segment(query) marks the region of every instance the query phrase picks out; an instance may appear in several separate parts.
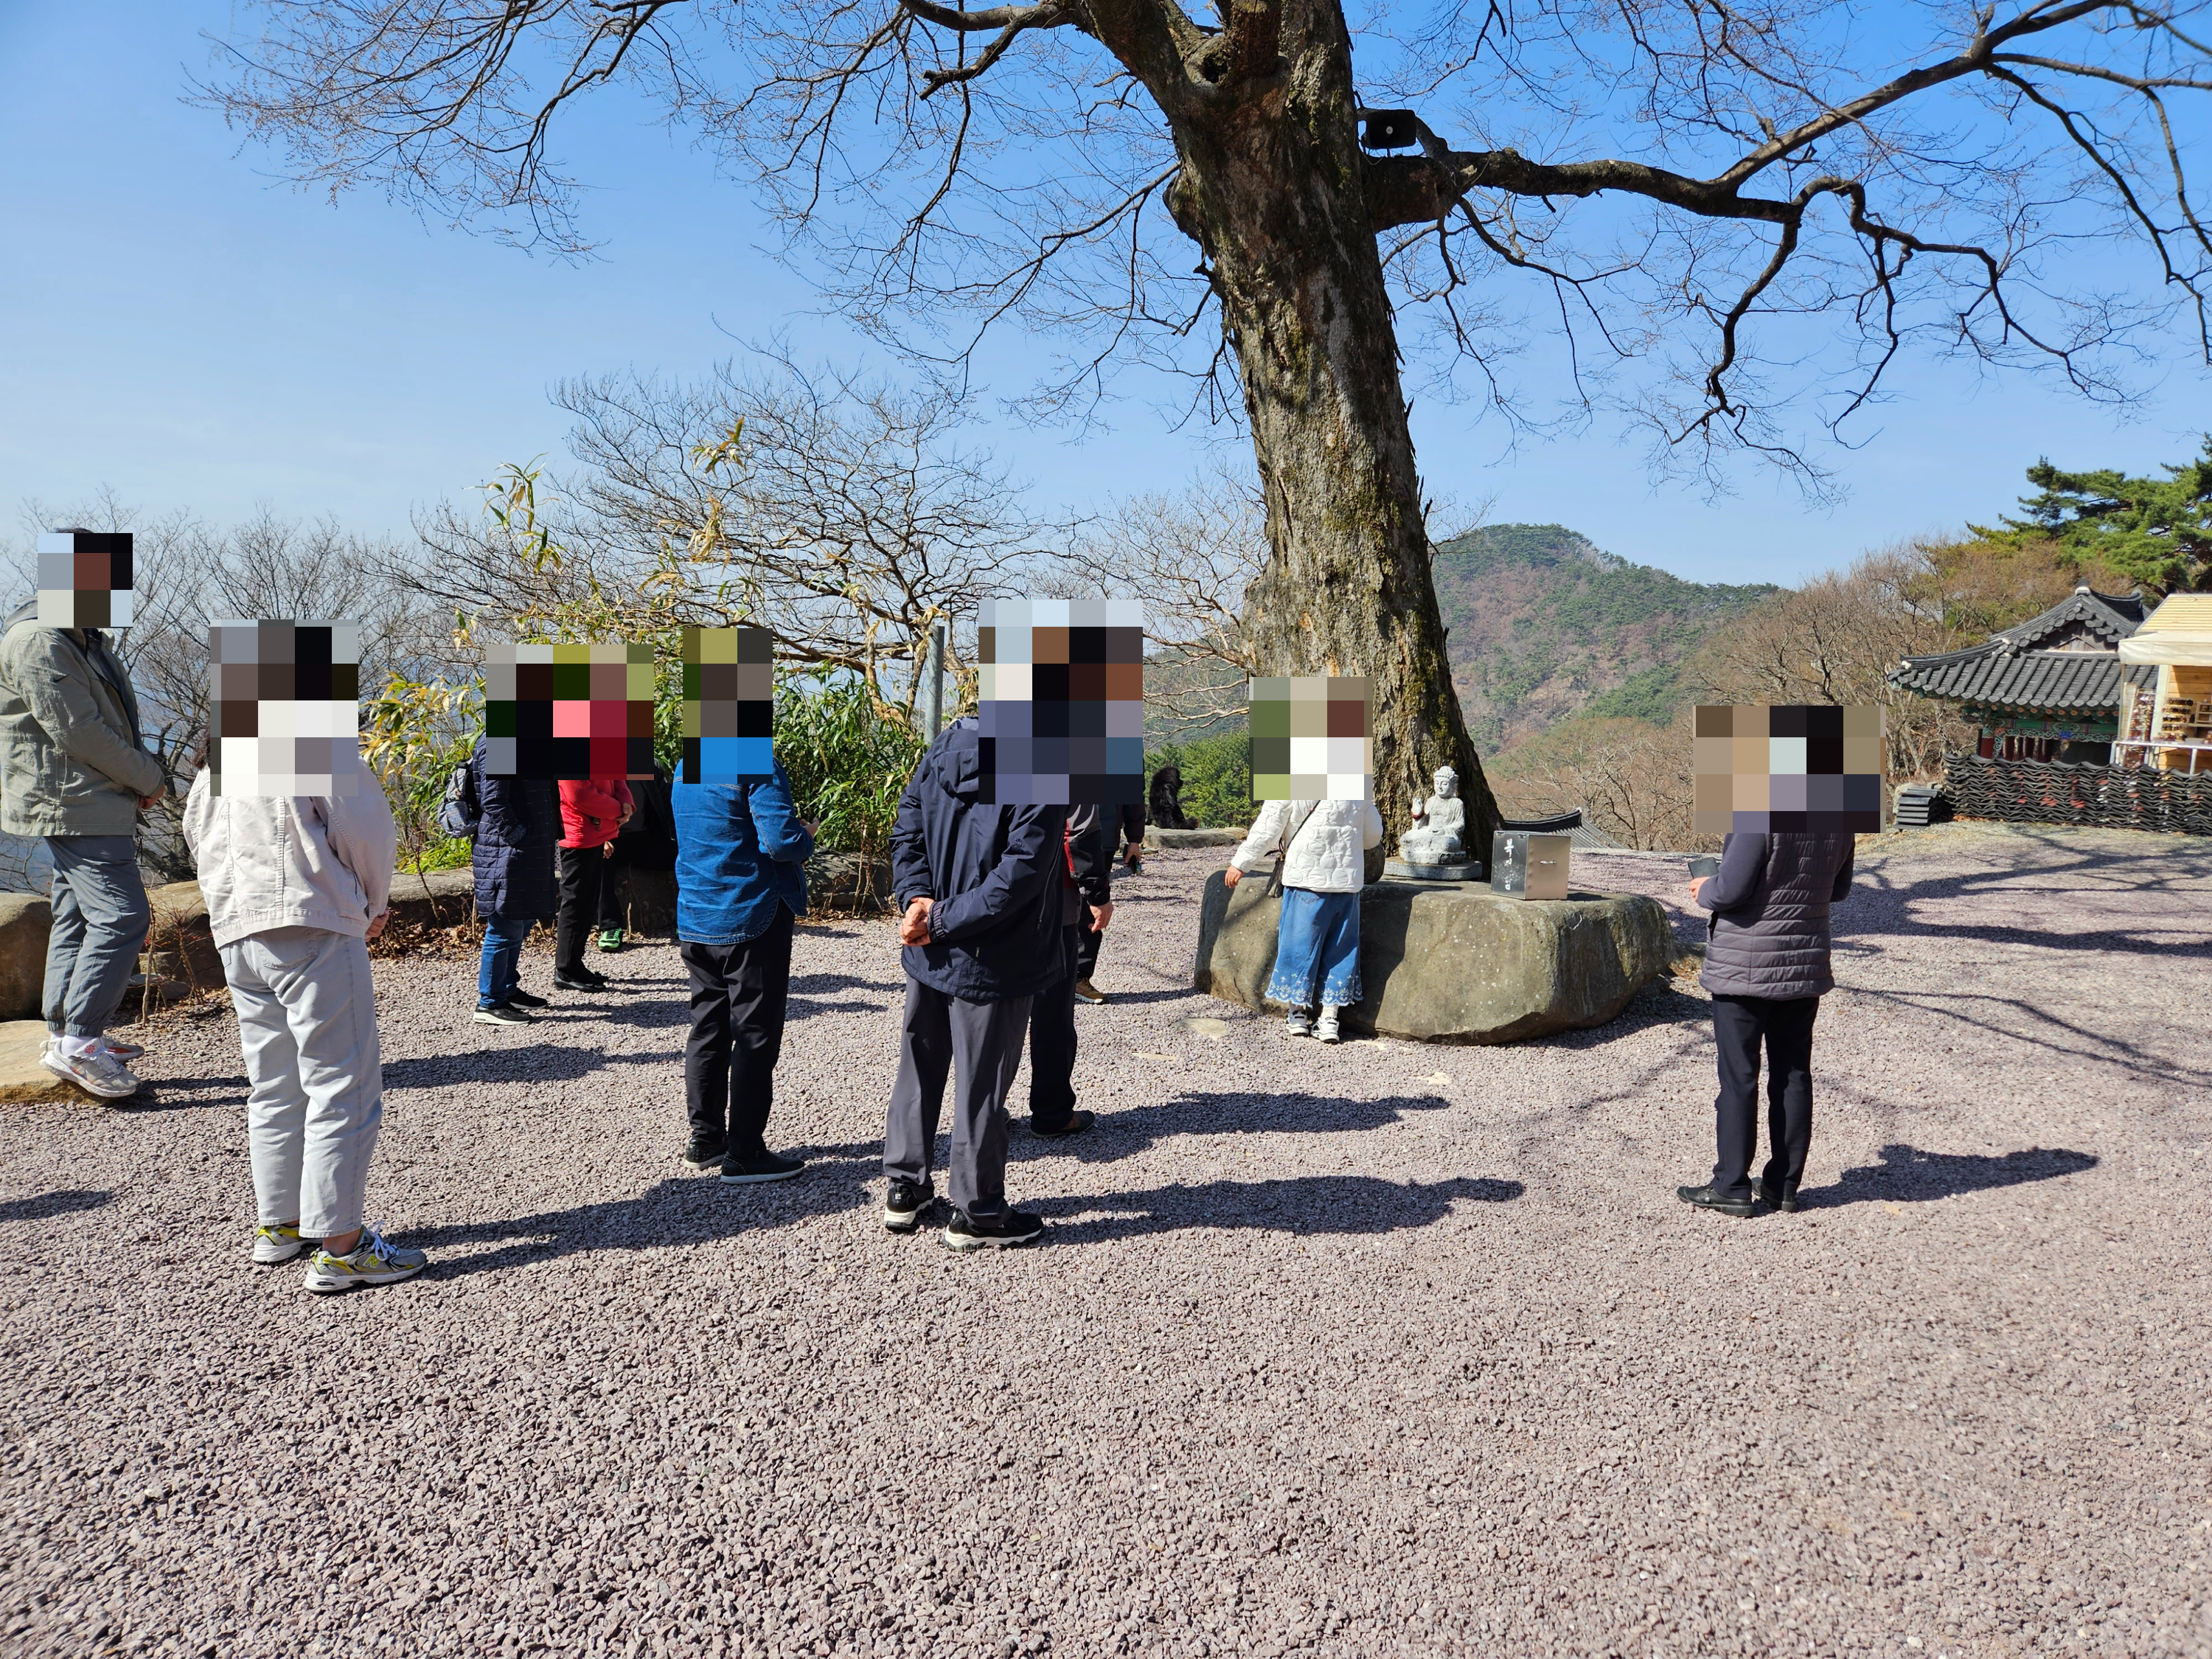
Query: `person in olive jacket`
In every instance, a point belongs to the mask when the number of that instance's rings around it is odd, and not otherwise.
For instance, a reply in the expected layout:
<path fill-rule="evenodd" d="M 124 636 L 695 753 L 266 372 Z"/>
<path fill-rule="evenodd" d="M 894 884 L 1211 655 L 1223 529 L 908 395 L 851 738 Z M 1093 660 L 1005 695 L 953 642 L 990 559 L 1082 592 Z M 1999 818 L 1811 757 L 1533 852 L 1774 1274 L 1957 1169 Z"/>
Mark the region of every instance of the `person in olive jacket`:
<path fill-rule="evenodd" d="M 100 630 L 41 626 L 34 599 L 13 611 L 0 634 L 0 832 L 44 838 L 55 862 L 42 1006 L 49 1032 L 41 1060 L 46 1068 L 104 1098 L 126 1098 L 142 1086 L 126 1064 L 143 1050 L 105 1036 L 144 946 L 151 915 L 134 844 L 138 813 L 158 801 L 167 784 L 162 764 L 143 747 L 137 704 L 129 672 Z"/>
<path fill-rule="evenodd" d="M 1692 899 L 1712 912 L 1701 983 L 1711 994 L 1720 1087 L 1716 1103 L 1717 1161 L 1709 1185 L 1677 1188 L 1682 1201 L 1740 1217 L 1752 1215 L 1759 1200 L 1785 1212 L 1795 1212 L 1811 1139 L 1812 1097 L 1809 1069 L 1813 1029 L 1820 996 L 1834 986 L 1830 958 L 1830 908 L 1847 896 L 1854 874 L 1855 838 L 1849 833 L 1735 833 L 1726 837 L 1718 874 L 1691 883 Z M 1754 1189 L 1748 1171 L 1757 1147 L 1757 1097 L 1761 1044 L 1767 1054 L 1770 1158 Z"/>
<path fill-rule="evenodd" d="M 563 827 L 557 785 L 554 781 L 493 775 L 486 770 L 487 741 L 479 737 L 469 759 L 481 814 L 471 849 L 476 909 L 484 924 L 476 1022 L 505 1026 L 533 1023 L 531 1009 L 546 1007 L 548 1000 L 521 989 L 519 971 L 521 945 L 537 921 L 552 921 L 558 912 L 556 857 Z"/>

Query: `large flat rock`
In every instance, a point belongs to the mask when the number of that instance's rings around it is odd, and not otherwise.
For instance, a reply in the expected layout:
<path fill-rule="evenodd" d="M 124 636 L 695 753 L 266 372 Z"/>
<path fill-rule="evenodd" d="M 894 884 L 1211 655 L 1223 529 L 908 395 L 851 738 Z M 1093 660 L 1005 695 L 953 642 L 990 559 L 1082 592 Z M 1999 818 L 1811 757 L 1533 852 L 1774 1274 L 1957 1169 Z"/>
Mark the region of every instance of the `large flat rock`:
<path fill-rule="evenodd" d="M 1361 963 L 1364 999 L 1343 1016 L 1352 1030 L 1412 1040 L 1461 1044 L 1499 1044 L 1604 1024 L 1617 1016 L 1641 988 L 1668 972 L 1671 933 L 1664 909 L 1651 897 L 1577 891 L 1562 902 L 1499 898 L 1480 884 L 1385 881 L 1367 885 L 1361 898 Z M 1274 962 L 1279 899 L 1267 895 L 1265 878 L 1249 878 L 1231 890 L 1216 872 L 1204 888 L 1194 988 L 1255 1011 L 1267 1006 L 1263 992 Z"/>
<path fill-rule="evenodd" d="M 0 1022 L 34 1018 L 40 1014 L 46 961 L 51 924 L 51 907 L 47 899 L 34 894 L 0 894 Z"/>
<path fill-rule="evenodd" d="M 83 1104 L 101 1104 L 95 1097 L 46 1070 L 38 1060 L 47 1031 L 42 1018 L 0 1021 L 0 1103 L 45 1103 L 63 1102 Z"/>

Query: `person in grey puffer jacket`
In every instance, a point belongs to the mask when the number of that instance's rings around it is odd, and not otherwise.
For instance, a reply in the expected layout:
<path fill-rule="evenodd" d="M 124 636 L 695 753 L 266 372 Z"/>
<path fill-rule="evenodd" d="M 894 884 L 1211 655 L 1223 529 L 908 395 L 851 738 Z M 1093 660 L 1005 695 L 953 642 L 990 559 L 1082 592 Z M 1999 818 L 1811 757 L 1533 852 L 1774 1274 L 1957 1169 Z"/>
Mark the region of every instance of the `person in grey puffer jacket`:
<path fill-rule="evenodd" d="M 1728 835 L 1717 875 L 1691 883 L 1692 899 L 1712 912 L 1701 984 L 1711 994 L 1719 1078 L 1716 1129 L 1717 1161 L 1708 1186 L 1678 1188 L 1681 1200 L 1738 1216 L 1751 1215 L 1757 1199 L 1794 1213 L 1811 1138 L 1810 1048 L 1819 1000 L 1834 983 L 1830 960 L 1830 908 L 1849 892 L 1854 872 L 1855 839 L 1850 833 L 1784 832 Z M 1757 1145 L 1756 1105 L 1761 1042 L 1767 1052 L 1770 1159 L 1754 1190 L 1748 1171 Z"/>

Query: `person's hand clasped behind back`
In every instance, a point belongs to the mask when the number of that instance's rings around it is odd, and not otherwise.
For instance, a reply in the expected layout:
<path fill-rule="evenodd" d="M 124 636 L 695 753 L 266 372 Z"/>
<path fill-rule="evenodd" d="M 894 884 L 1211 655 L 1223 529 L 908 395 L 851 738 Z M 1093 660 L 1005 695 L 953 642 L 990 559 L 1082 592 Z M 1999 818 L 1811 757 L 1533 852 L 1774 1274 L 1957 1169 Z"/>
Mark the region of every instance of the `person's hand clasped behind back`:
<path fill-rule="evenodd" d="M 933 900 L 919 896 L 911 900 L 902 919 L 900 930 L 900 941 L 902 945 L 923 945 L 931 942 L 927 918 Z"/>

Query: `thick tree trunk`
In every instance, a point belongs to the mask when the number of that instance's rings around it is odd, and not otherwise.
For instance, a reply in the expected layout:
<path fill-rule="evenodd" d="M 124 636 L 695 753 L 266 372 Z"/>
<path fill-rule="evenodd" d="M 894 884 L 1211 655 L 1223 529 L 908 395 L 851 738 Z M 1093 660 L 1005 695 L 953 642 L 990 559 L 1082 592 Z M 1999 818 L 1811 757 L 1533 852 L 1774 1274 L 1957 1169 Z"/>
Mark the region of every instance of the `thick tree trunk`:
<path fill-rule="evenodd" d="M 1371 681 L 1376 794 L 1392 852 L 1410 817 L 1410 798 L 1441 764 L 1458 770 L 1473 854 L 1485 860 L 1498 815 L 1454 691 L 1435 592 L 1390 308 L 1376 244 L 1361 192 L 1348 45 L 1335 6 L 1322 4 L 1284 21 L 1285 62 L 1252 94 L 1188 111 L 1174 125 L 1184 166 L 1172 204 L 1179 224 L 1203 246 L 1238 364 L 1266 500 L 1271 561 L 1247 597 L 1245 619 L 1264 672 L 1364 675 Z M 1292 45 L 1297 25 L 1323 36 Z"/>

